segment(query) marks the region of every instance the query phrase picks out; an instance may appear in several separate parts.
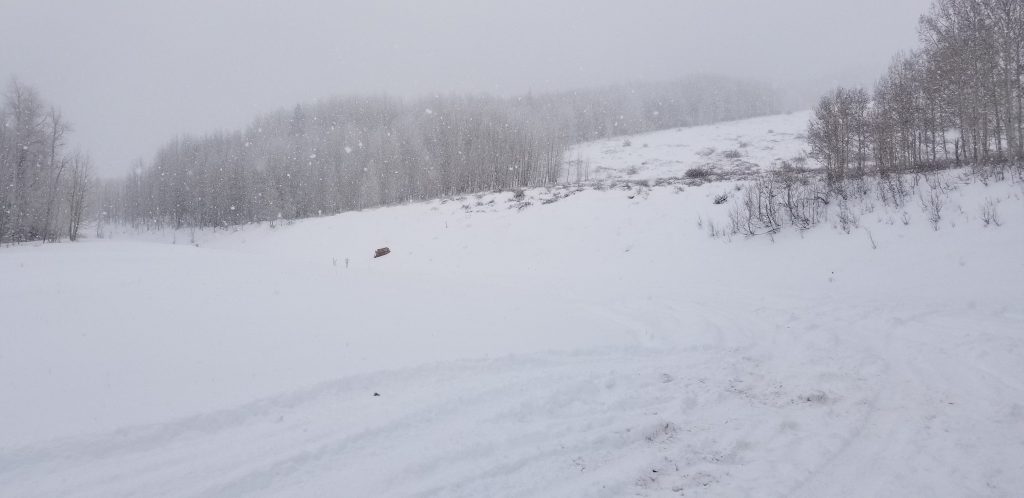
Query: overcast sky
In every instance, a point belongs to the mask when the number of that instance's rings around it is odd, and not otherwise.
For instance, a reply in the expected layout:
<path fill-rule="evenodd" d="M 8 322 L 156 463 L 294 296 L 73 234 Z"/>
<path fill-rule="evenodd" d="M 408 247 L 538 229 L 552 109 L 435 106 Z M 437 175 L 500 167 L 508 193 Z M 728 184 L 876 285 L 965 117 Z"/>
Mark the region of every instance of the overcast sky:
<path fill-rule="evenodd" d="M 75 126 L 74 142 L 92 154 L 102 175 L 124 173 L 134 158 L 150 159 L 156 148 L 176 134 L 242 127 L 256 114 L 332 95 L 372 92 L 412 96 L 437 92 L 478 91 L 503 94 L 581 87 L 636 80 L 662 80 L 698 72 L 722 73 L 795 86 L 871 81 L 884 68 L 895 51 L 916 46 L 916 22 L 931 0 L 365 0 L 0 0 L 0 78 L 15 77 L 38 88 L 47 100 L 61 107 Z"/>

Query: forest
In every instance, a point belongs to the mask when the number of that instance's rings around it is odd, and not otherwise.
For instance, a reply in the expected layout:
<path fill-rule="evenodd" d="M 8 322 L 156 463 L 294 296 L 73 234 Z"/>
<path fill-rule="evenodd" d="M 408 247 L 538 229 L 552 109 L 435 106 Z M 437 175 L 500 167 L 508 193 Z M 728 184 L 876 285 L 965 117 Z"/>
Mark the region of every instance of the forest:
<path fill-rule="evenodd" d="M 582 91 L 500 98 L 482 95 L 440 95 L 407 101 L 384 96 L 338 98 L 294 107 L 258 117 L 243 131 L 177 137 L 158 151 L 151 164 L 139 163 L 126 178 L 104 184 L 99 198 L 101 223 L 120 223 L 139 228 L 221 227 L 259 221 L 302 218 L 458 194 L 552 184 L 562 178 L 565 148 L 586 140 L 672 127 L 695 125 L 778 112 L 780 104 L 775 90 L 765 85 L 704 75 L 669 83 L 639 84 Z"/>
<path fill-rule="evenodd" d="M 936 0 L 919 21 L 920 48 L 896 55 L 886 73 L 880 77 L 872 91 L 860 88 L 838 88 L 822 97 L 815 109 L 808 133 L 812 153 L 822 164 L 830 181 L 842 180 L 848 172 L 871 168 L 882 174 L 949 165 L 1003 163 L 1020 160 L 1024 154 L 1024 3 L 1018 0 Z"/>
<path fill-rule="evenodd" d="M 247 129 L 176 137 L 159 149 L 149 163 L 139 160 L 125 177 L 100 181 L 90 177 L 90 159 L 81 152 L 64 150 L 71 126 L 56 107 L 48 107 L 35 90 L 15 80 L 10 84 L 0 114 L 4 127 L 0 129 L 0 206 L 0 243 L 76 239 L 82 222 L 94 218 L 99 225 L 122 224 L 137 228 L 222 227 L 260 221 L 321 216 L 352 210 L 466 193 L 551 184 L 561 179 L 567 146 L 593 139 L 777 113 L 781 105 L 778 92 L 769 85 L 715 76 L 697 76 L 666 83 L 641 83 L 586 90 L 502 98 L 484 95 L 440 95 L 408 100 L 381 95 L 335 98 L 269 113 L 254 119 Z"/>

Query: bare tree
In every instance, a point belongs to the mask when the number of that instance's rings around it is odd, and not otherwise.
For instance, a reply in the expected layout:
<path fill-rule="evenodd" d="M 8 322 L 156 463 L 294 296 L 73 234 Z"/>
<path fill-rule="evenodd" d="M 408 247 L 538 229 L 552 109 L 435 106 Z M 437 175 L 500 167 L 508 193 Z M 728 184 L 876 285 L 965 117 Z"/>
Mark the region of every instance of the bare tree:
<path fill-rule="evenodd" d="M 812 156 L 820 160 L 825 167 L 826 175 L 831 184 L 839 184 L 845 178 L 848 167 L 853 163 L 863 167 L 866 159 L 868 120 L 867 115 L 869 99 L 864 89 L 852 89 L 838 88 L 822 98 L 814 111 L 814 116 L 809 124 L 808 139 L 811 149 Z"/>
<path fill-rule="evenodd" d="M 91 159 L 77 152 L 71 159 L 71 167 L 69 173 L 69 180 L 67 188 L 66 198 L 68 213 L 68 239 L 75 242 L 78 238 L 86 206 L 86 200 L 91 184 Z"/>
<path fill-rule="evenodd" d="M 71 126 L 64 120 L 60 111 L 51 107 L 48 116 L 50 130 L 49 139 L 49 170 L 52 178 L 46 203 L 46 208 L 43 225 L 44 229 L 43 240 L 54 240 L 57 236 L 56 231 L 51 228 L 52 217 L 61 183 L 61 177 L 69 161 L 66 157 L 61 157 L 61 148 L 63 147 L 65 134 L 71 131 Z"/>
<path fill-rule="evenodd" d="M 812 148 L 825 165 L 830 177 L 841 175 L 843 164 L 848 164 L 848 143 L 856 143 L 854 156 L 861 158 L 865 136 L 870 144 L 870 154 L 856 161 L 860 167 L 871 163 L 883 174 L 944 163 L 990 164 L 1021 160 L 1024 156 L 1024 3 L 1017 0 L 936 0 L 920 22 L 921 50 L 898 55 L 876 85 L 869 106 L 860 104 L 861 96 L 851 97 L 853 90 L 839 89 L 821 99 L 808 130 Z M 848 124 L 851 109 L 868 109 L 864 120 L 868 133 L 853 131 L 859 127 Z M 859 118 L 859 110 L 851 113 Z"/>

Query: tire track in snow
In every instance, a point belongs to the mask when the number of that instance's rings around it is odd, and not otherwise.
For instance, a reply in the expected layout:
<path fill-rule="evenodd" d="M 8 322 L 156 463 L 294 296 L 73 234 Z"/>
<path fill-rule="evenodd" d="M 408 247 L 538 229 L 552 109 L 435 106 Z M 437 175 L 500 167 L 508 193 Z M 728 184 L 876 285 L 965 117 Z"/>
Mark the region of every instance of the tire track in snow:
<path fill-rule="evenodd" d="M 348 495 L 413 495 L 476 496 L 517 490 L 525 494 L 543 494 L 569 484 L 612 497 L 632 489 L 657 493 L 659 488 L 643 482 L 650 471 L 673 459 L 681 469 L 707 463 L 688 454 L 727 455 L 736 444 L 727 437 L 717 440 L 708 435 L 746 431 L 747 437 L 776 436 L 772 427 L 778 420 L 763 417 L 765 410 L 801 412 L 809 408 L 791 403 L 798 391 L 772 392 L 771 367 L 739 356 L 735 348 L 696 351 L 632 349 L 571 354 L 551 354 L 439 365 L 354 377 L 224 410 L 160 425 L 0 452 L 0 493 L 21 496 L 248 496 L 317 493 L 302 486 L 312 480 Z M 748 378 L 753 386 L 737 392 L 729 381 Z M 370 395 L 374 389 L 383 392 L 379 399 Z M 702 441 L 695 451 L 691 437 Z"/>
<path fill-rule="evenodd" d="M 960 463 L 966 458 L 989 463 L 982 468 L 1000 469 L 1024 456 L 1024 440 L 1009 431 L 1008 438 L 997 436 L 1013 425 L 1012 405 L 1024 402 L 1021 392 L 1010 382 L 1004 382 L 968 354 L 970 344 L 986 344 L 983 357 L 990 360 L 1005 356 L 1004 364 L 1011 364 L 1024 343 L 1024 338 L 1003 337 L 1003 348 L 992 348 L 993 340 L 977 341 L 972 336 L 978 330 L 1013 330 L 1013 326 L 997 314 L 965 314 L 949 307 L 939 307 L 908 315 L 888 304 L 852 309 L 849 318 L 865 330 L 857 339 L 872 349 L 885 366 L 869 416 L 837 453 L 825 461 L 787 494 L 793 496 L 846 496 L 853 495 L 894 496 L 911 489 L 919 494 L 933 496 L 1002 495 L 1024 483 L 1020 473 L 1011 476 L 999 471 L 983 474 L 967 475 Z M 1024 370 L 1018 362 L 1017 371 L 1024 376 Z M 1002 398 L 1008 394 L 1017 400 Z M 993 381 L 1002 385 L 994 388 Z"/>
<path fill-rule="evenodd" d="M 229 409 L 162 424 L 0 452 L 0 492 L 24 496 L 122 496 L 126 495 L 235 496 L 317 494 L 325 488 L 304 489 L 310 481 L 347 495 L 477 496 L 490 494 L 557 495 L 553 490 L 588 490 L 587 495 L 741 493 L 769 489 L 756 478 L 785 460 L 795 481 L 819 465 L 823 454 L 837 453 L 863 418 L 861 400 L 871 394 L 861 371 L 871 355 L 833 357 L 834 341 L 801 330 L 804 321 L 788 310 L 765 308 L 773 323 L 790 314 L 792 327 L 778 327 L 773 338 L 785 347 L 764 349 L 756 319 L 732 320 L 727 301 L 708 299 L 707 305 L 654 300 L 648 309 L 612 310 L 609 315 L 635 330 L 657 330 L 650 347 L 509 357 L 495 360 L 464 361 L 351 377 Z M 689 345 L 674 349 L 673 341 Z M 633 322 L 620 316 L 641 317 Z M 821 401 L 810 401 L 820 391 Z"/>

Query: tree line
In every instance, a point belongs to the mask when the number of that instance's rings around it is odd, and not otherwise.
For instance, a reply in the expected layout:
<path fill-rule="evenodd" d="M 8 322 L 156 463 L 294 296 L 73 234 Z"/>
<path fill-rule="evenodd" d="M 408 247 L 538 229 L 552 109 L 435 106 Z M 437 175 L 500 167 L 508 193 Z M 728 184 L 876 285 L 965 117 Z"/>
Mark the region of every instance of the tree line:
<path fill-rule="evenodd" d="M 8 86 L 0 111 L 0 243 L 36 241 L 56 241 L 66 236 L 71 240 L 76 240 L 85 215 L 87 194 L 92 183 L 90 158 L 79 151 L 66 151 L 66 141 L 72 128 L 59 109 L 48 105 L 33 88 L 12 79 Z"/>
<path fill-rule="evenodd" d="M 1024 155 L 1024 3 L 1019 0 L 935 0 L 919 23 L 920 48 L 907 53 L 898 54 L 872 91 L 856 88 L 838 88 L 820 99 L 809 126 L 808 136 L 813 156 L 820 160 L 830 180 L 840 180 L 850 171 L 871 167 L 884 174 L 946 164 L 982 164 L 1020 161 Z"/>
<path fill-rule="evenodd" d="M 125 178 L 105 182 L 98 197 L 100 222 L 128 224 L 138 228 L 221 227 L 251 222 L 319 216 L 351 210 L 482 191 L 503 190 L 555 183 L 561 174 L 566 147 L 578 142 L 659 129 L 703 124 L 779 112 L 780 100 L 776 90 L 762 84 L 711 76 L 700 76 L 667 83 L 642 83 L 579 91 L 501 98 L 486 96 L 439 96 L 410 100 L 379 96 L 339 98 L 297 106 L 258 117 L 244 130 L 175 138 L 160 149 L 148 165 L 140 161 Z"/>

